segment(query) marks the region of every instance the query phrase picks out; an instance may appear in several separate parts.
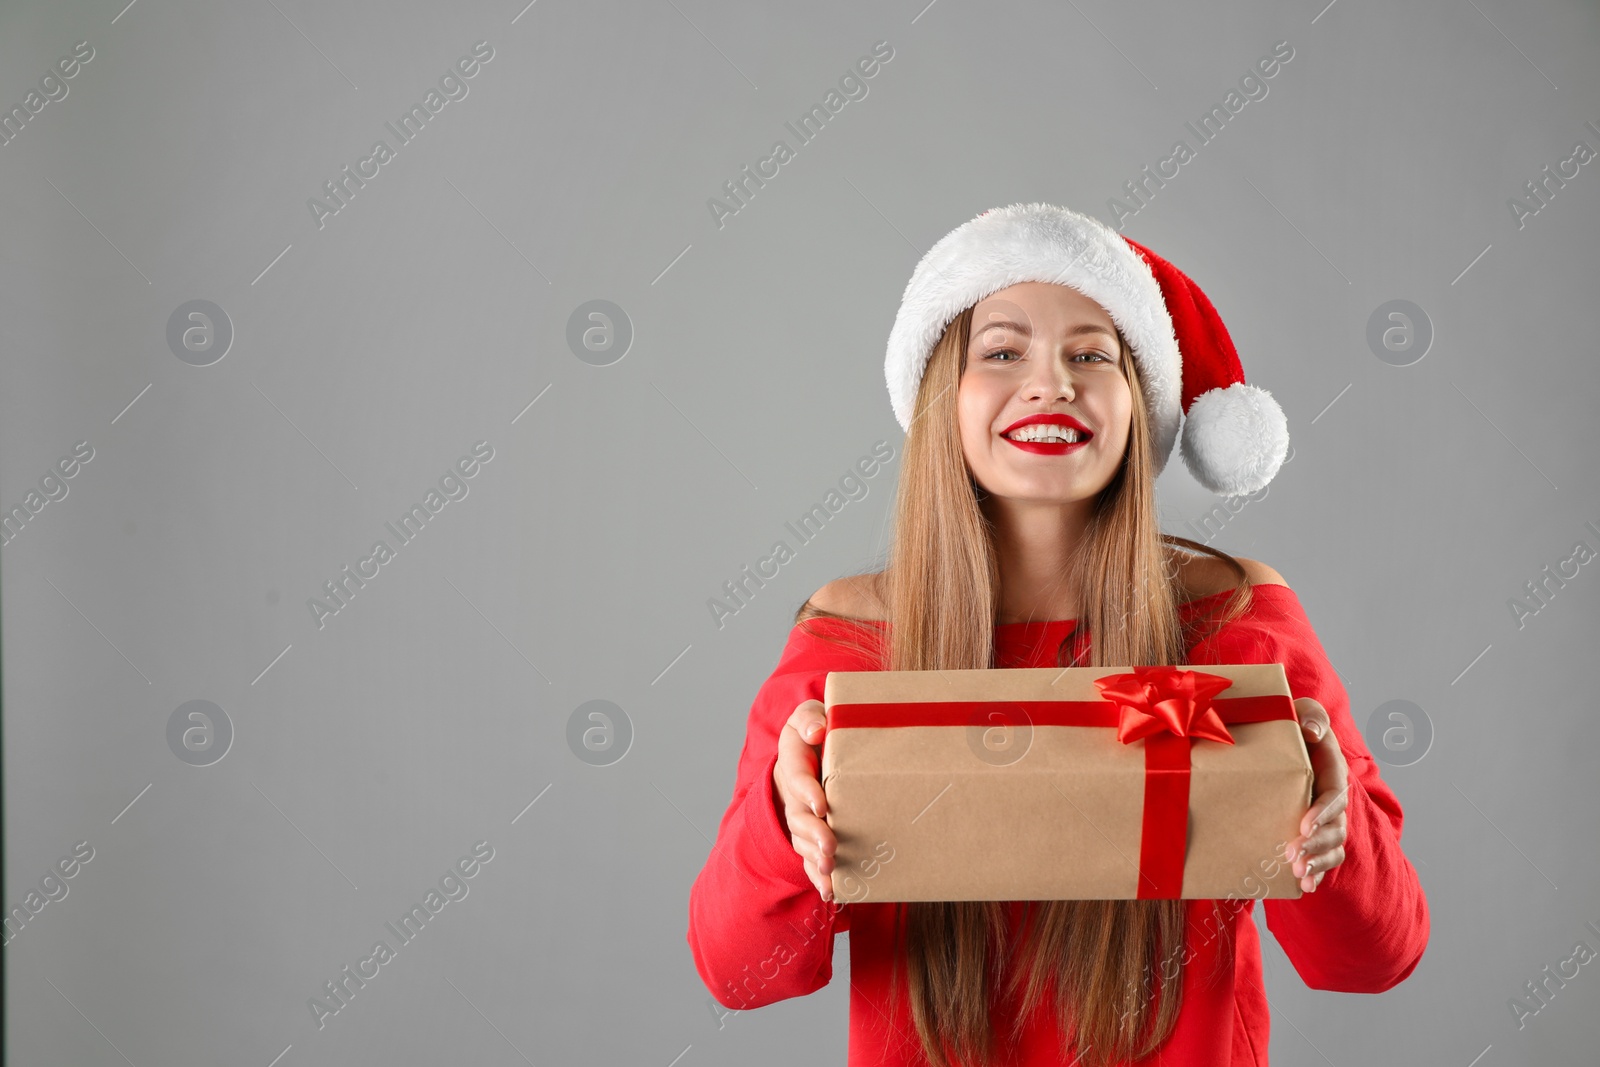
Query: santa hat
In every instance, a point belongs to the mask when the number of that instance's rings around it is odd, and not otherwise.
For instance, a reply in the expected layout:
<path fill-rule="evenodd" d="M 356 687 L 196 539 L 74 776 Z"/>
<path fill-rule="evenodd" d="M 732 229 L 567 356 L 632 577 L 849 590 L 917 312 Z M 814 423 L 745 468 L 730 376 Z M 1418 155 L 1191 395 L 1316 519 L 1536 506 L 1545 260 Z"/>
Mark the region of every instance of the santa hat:
<path fill-rule="evenodd" d="M 888 342 L 884 373 L 897 421 L 909 432 L 916 395 L 932 349 L 950 322 L 964 310 L 997 291 L 1021 282 L 1036 281 L 1066 285 L 1096 301 L 1108 312 L 1137 360 L 1153 437 L 1154 473 L 1163 471 L 1182 426 L 1181 443 L 1185 465 L 1196 480 L 1215 493 L 1238 497 L 1266 487 L 1286 457 L 1289 441 L 1285 415 L 1269 392 L 1245 383 L 1242 366 L 1223 322 L 1201 289 L 1170 262 L 1090 216 L 1045 203 L 1017 204 L 985 211 L 944 236 L 922 257 L 906 287 Z"/>

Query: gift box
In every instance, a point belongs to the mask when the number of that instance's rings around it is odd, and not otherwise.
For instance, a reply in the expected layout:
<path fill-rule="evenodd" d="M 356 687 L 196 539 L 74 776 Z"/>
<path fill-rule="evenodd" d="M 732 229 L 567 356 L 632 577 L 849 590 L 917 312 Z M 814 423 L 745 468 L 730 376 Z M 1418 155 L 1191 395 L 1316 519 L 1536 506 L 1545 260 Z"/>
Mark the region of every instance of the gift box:
<path fill-rule="evenodd" d="M 1296 898 L 1302 892 L 1283 851 L 1310 805 L 1313 773 L 1281 663 L 1239 665 L 1048 668 L 927 671 L 829 672 L 825 684 L 826 727 L 820 773 L 837 848 L 831 880 L 836 901 L 878 901 L 1232 898 Z"/>

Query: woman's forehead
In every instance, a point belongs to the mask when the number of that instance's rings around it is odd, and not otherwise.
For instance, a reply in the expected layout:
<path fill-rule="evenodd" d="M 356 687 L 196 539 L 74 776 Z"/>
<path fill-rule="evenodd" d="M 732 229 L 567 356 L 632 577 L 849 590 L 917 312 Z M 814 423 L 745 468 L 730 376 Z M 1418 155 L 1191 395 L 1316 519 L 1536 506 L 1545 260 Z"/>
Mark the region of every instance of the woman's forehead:
<path fill-rule="evenodd" d="M 1088 323 L 1115 333 L 1115 320 L 1102 305 L 1072 287 L 1056 283 L 1024 282 L 999 290 L 976 303 L 973 308 L 973 331 L 994 326 L 1008 326 L 1026 333 L 1036 329 L 1072 328 Z"/>

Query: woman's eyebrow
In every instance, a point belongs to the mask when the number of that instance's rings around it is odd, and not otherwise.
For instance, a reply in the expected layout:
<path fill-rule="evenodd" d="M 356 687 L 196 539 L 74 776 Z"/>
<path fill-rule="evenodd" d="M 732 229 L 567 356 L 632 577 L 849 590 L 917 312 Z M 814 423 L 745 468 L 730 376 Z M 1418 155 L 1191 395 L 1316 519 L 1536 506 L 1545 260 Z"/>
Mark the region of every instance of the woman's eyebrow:
<path fill-rule="evenodd" d="M 974 329 L 973 334 L 975 340 L 984 331 L 996 328 L 1005 328 L 1026 336 L 1032 336 L 1031 327 L 1023 323 L 1002 319 L 986 321 Z M 1115 334 L 1100 325 L 1092 323 L 1082 323 L 1066 331 L 1069 337 L 1092 333 L 1098 333 L 1115 340 Z"/>

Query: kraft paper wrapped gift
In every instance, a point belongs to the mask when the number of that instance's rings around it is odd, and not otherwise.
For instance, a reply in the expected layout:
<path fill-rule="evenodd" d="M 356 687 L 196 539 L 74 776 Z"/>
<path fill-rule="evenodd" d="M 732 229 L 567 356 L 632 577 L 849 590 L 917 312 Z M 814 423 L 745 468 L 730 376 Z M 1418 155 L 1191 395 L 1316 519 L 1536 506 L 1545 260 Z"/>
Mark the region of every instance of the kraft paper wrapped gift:
<path fill-rule="evenodd" d="M 821 765 L 828 821 L 838 841 L 831 886 L 838 902 L 879 901 L 1300 897 L 1300 887 L 1282 853 L 1310 804 L 1314 775 L 1281 663 L 1192 667 L 1106 667 L 828 673 L 825 683 L 826 730 Z"/>

